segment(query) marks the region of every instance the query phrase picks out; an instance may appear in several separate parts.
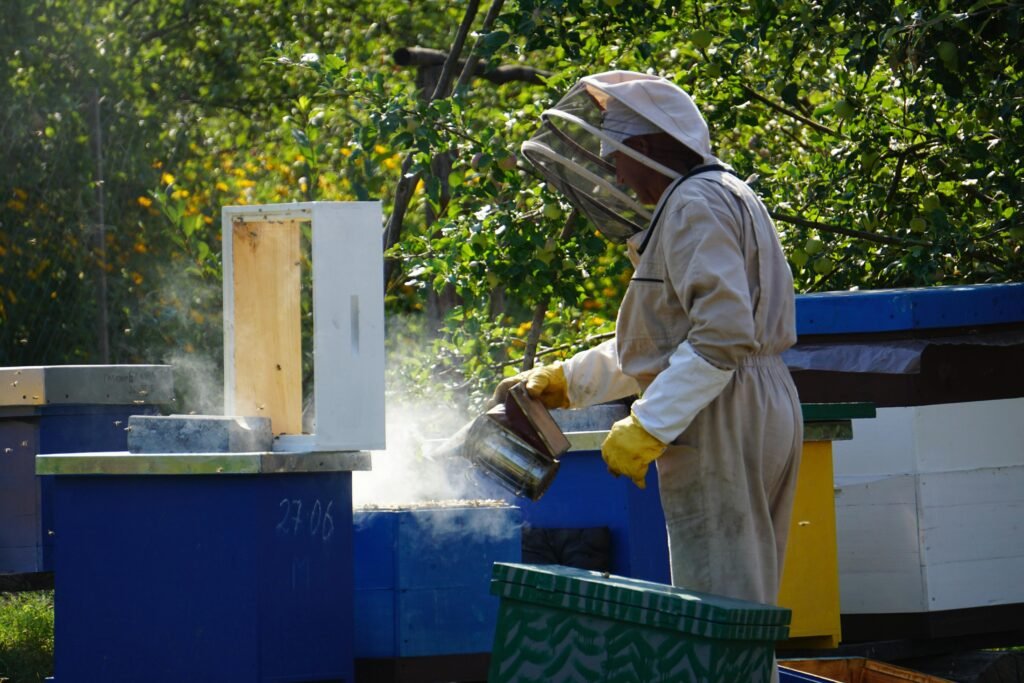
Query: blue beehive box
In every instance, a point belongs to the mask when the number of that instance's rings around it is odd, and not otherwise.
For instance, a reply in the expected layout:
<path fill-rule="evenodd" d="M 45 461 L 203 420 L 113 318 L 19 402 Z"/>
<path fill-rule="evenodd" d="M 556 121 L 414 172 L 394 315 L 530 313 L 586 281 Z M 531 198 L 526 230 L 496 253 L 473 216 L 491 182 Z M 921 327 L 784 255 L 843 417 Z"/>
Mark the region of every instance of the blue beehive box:
<path fill-rule="evenodd" d="M 160 474 L 170 456 L 153 456 L 136 467 L 145 474 L 102 474 L 103 468 L 126 468 L 146 457 L 97 453 L 92 462 L 106 456 L 93 475 L 83 470 L 91 459 L 81 456 L 55 457 L 45 466 L 77 468 L 75 473 L 54 476 L 55 518 L 60 527 L 55 551 L 55 682 L 100 681 L 107 683 L 179 683 L 183 681 L 246 681 L 267 683 L 353 680 L 352 639 L 352 537 L 351 472 L 347 471 L 293 471 L 307 460 L 314 469 L 324 456 L 304 455 L 287 463 L 289 472 L 248 474 L 262 454 L 226 454 L 216 460 L 184 453 L 177 459 L 188 474 Z M 232 470 L 232 460 L 242 460 L 238 474 Z"/>
<path fill-rule="evenodd" d="M 827 292 L 799 295 L 796 299 L 797 328 L 799 337 L 825 335 L 923 332 L 928 330 L 977 327 L 1018 323 L 1024 319 L 1024 283 L 996 284 L 877 290 Z"/>
<path fill-rule="evenodd" d="M 615 478 L 610 475 L 598 449 L 570 450 L 560 458 L 559 474 L 542 499 L 523 507 L 524 523 L 536 528 L 585 528 L 606 527 L 611 535 L 611 571 L 622 575 L 658 582 L 668 582 L 670 578 L 667 540 L 655 468 L 651 467 L 646 479 L 647 489 L 641 490 L 626 478 Z"/>
<path fill-rule="evenodd" d="M 520 514 L 518 508 L 507 506 L 464 506 L 358 510 L 354 512 L 355 614 L 354 656 L 358 659 L 385 659 L 485 653 L 490 651 L 499 601 L 488 593 L 492 563 L 518 561 L 521 556 Z"/>
<path fill-rule="evenodd" d="M 796 296 L 798 343 L 782 355 L 792 373 L 802 401 L 809 403 L 871 402 L 880 407 L 904 407 L 1010 399 L 1024 396 L 1024 282 L 866 291 L 828 292 Z"/>
<path fill-rule="evenodd" d="M 136 365 L 101 365 L 96 366 L 41 366 L 0 368 L 0 574 L 29 574 L 53 571 L 53 542 L 55 532 L 52 507 L 52 479 L 35 475 L 35 457 L 40 454 L 124 450 L 129 416 L 157 414 L 160 406 L 174 401 L 173 378 L 170 366 Z"/>
<path fill-rule="evenodd" d="M 638 681 L 666 681 L 681 683 L 768 683 L 771 677 L 775 641 L 787 638 L 790 610 L 690 591 L 681 588 L 566 567 L 546 565 L 495 564 L 491 591 L 502 598 L 492 655 L 489 683 L 571 682 L 590 683 L 634 683 Z"/>
<path fill-rule="evenodd" d="M 655 468 L 651 467 L 646 479 L 646 489 L 641 490 L 626 478 L 610 476 L 600 453 L 600 444 L 605 434 L 614 422 L 630 413 L 625 405 L 602 405 L 579 410 L 553 410 L 551 414 L 573 445 L 571 450 L 561 456 L 559 472 L 549 488 L 537 502 L 517 499 L 502 489 L 483 480 L 484 494 L 522 503 L 523 525 L 537 529 L 607 529 L 611 540 L 610 571 L 617 574 L 650 581 L 667 583 L 670 579 L 667 539 Z"/>

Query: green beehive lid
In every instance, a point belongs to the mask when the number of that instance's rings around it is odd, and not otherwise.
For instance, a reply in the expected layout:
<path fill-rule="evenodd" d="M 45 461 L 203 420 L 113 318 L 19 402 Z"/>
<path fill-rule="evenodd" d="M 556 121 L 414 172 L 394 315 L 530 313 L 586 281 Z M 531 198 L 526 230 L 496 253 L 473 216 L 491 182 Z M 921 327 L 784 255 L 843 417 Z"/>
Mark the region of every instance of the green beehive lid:
<path fill-rule="evenodd" d="M 791 613 L 788 609 L 688 590 L 662 584 L 562 566 L 494 563 L 490 592 L 503 598 L 539 604 L 657 628 L 668 629 L 706 638 L 729 640 L 774 641 L 787 638 Z"/>

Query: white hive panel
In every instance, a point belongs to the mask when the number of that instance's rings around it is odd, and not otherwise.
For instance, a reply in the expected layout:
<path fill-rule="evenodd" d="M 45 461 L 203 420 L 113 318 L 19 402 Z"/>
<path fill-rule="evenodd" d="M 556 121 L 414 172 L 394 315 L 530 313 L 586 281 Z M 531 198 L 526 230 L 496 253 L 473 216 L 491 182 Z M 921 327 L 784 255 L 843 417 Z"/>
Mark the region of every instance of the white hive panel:
<path fill-rule="evenodd" d="M 313 235 L 315 390 L 317 444 L 319 448 L 354 449 L 384 449 L 384 318 L 381 222 L 381 208 L 378 202 L 319 205 L 314 209 Z M 331 226 L 331 230 L 316 230 L 317 225 Z"/>
<path fill-rule="evenodd" d="M 917 408 L 915 431 L 917 472 L 939 472 L 992 467 L 1024 465 L 1024 398 L 924 406 Z"/>
<path fill-rule="evenodd" d="M 846 613 L 885 613 L 916 612 L 924 609 L 925 597 L 918 529 L 916 480 L 913 474 L 880 478 L 837 478 L 836 517 L 839 561 L 841 612 Z"/>
<path fill-rule="evenodd" d="M 915 472 L 915 459 L 914 408 L 878 408 L 874 419 L 853 420 L 854 438 L 850 441 L 836 441 L 833 445 L 835 473 L 837 477 L 848 476 L 901 474 Z"/>
<path fill-rule="evenodd" d="M 920 475 L 921 534 L 928 590 L 928 610 L 933 611 L 1024 602 L 1024 497 L 1024 466 L 994 468 Z"/>

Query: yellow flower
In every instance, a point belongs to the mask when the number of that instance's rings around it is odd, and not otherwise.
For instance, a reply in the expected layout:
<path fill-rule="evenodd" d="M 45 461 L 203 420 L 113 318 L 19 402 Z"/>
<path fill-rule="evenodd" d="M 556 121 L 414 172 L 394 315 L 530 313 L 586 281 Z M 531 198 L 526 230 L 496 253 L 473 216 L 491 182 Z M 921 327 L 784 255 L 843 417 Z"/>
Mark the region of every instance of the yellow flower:
<path fill-rule="evenodd" d="M 195 310 L 196 309 L 191 309 L 189 313 L 194 322 L 198 324 L 202 324 L 205 320 L 205 316 L 201 313 Z"/>
<path fill-rule="evenodd" d="M 225 192 L 229 191 L 229 188 L 227 184 L 222 181 L 221 182 L 217 182 L 215 186 L 218 191 Z"/>
<path fill-rule="evenodd" d="M 145 254 L 148 250 L 145 244 L 141 242 L 136 242 L 133 247 L 133 248 L 136 253 Z"/>
<path fill-rule="evenodd" d="M 11 199 L 6 202 L 6 207 L 15 211 L 20 212 L 24 210 L 25 206 L 24 202 L 17 199 Z"/>
<path fill-rule="evenodd" d="M 28 195 L 23 189 L 19 188 L 14 188 L 13 192 L 17 199 L 23 200 L 27 199 Z"/>
<path fill-rule="evenodd" d="M 379 144 L 375 145 L 374 150 L 377 154 L 381 154 L 381 155 L 385 154 L 389 151 L 388 150 L 385 146 Z"/>
<path fill-rule="evenodd" d="M 171 174 L 165 171 L 161 176 L 161 182 L 166 185 L 172 185 L 175 181 L 175 177 Z"/>
<path fill-rule="evenodd" d="M 140 273 L 136 272 L 132 272 L 131 277 L 132 282 L 136 285 L 140 285 L 143 281 L 143 277 Z"/>
<path fill-rule="evenodd" d="M 151 206 L 153 202 L 151 198 L 143 196 L 139 196 L 137 199 L 137 203 L 141 206 L 147 208 Z"/>

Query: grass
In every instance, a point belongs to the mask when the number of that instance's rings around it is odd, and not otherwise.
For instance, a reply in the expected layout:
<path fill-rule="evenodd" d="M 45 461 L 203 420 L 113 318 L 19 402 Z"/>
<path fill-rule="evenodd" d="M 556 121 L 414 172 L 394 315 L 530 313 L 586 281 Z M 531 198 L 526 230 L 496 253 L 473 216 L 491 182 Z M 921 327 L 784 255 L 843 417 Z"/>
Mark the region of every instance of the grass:
<path fill-rule="evenodd" d="M 39 683 L 52 673 L 53 653 L 53 591 L 44 591 L 9 593 L 0 593 L 0 683 Z"/>

